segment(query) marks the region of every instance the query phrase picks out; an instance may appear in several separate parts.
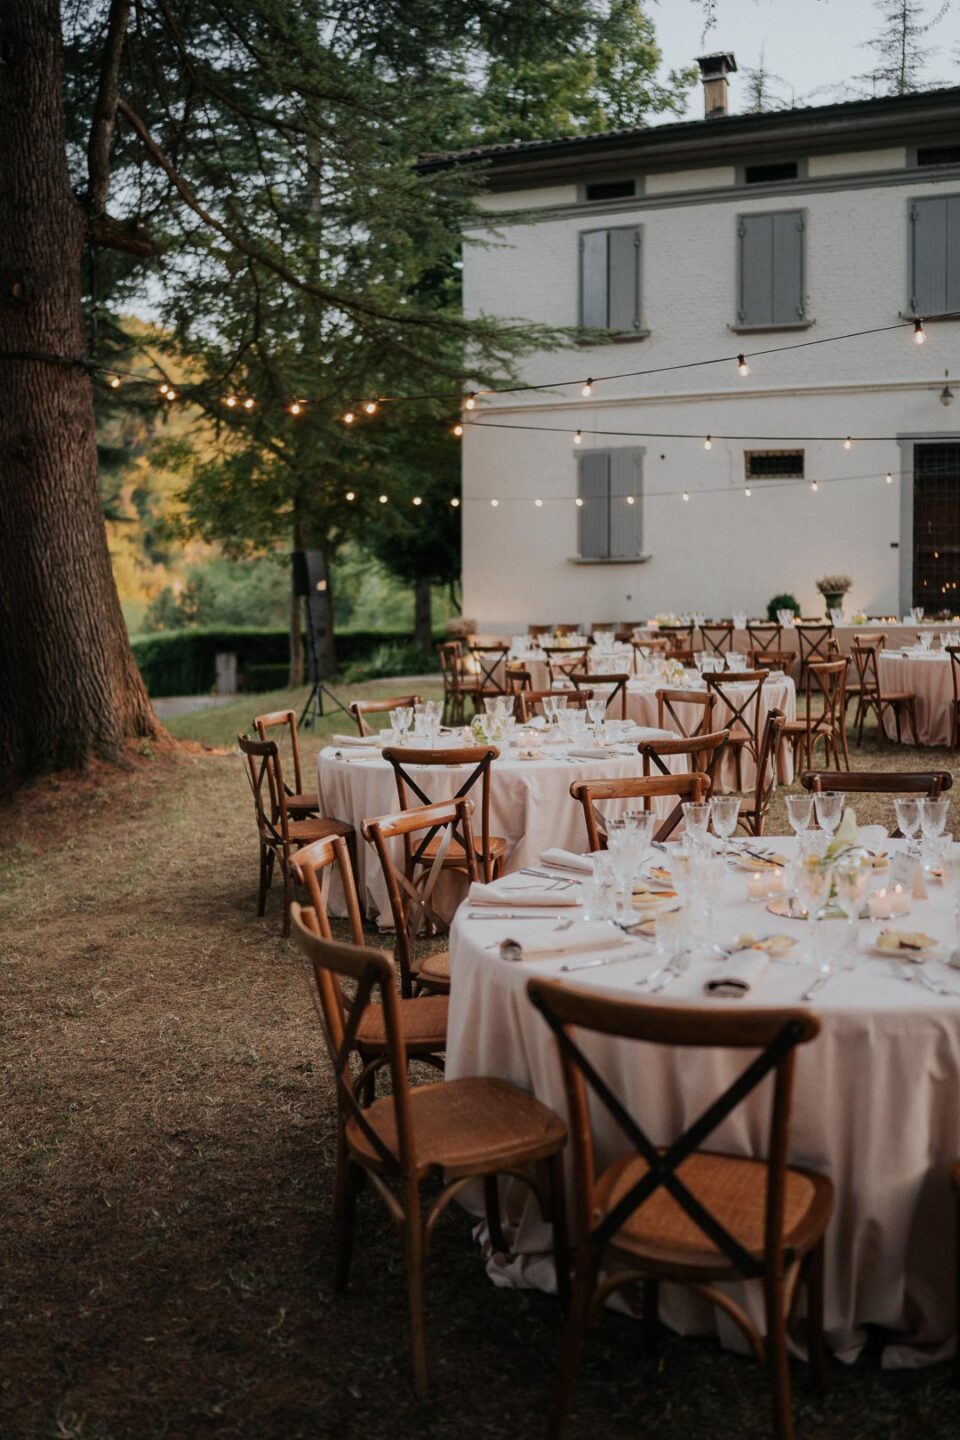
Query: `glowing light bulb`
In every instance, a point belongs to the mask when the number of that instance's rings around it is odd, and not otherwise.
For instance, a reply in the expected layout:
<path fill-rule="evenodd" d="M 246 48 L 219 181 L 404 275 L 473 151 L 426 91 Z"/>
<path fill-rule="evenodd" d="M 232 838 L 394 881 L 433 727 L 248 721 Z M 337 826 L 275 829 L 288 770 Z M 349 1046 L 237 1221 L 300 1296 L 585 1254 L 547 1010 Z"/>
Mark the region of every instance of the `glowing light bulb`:
<path fill-rule="evenodd" d="M 170 388 L 168 384 L 165 383 L 160 385 L 159 389 L 159 393 L 164 396 L 167 394 Z"/>
<path fill-rule="evenodd" d="M 476 404 L 476 399 L 475 392 L 469 392 L 464 401 L 464 408 L 469 411 L 475 410 Z"/>
<path fill-rule="evenodd" d="M 460 504 L 460 500 L 459 497 L 452 497 L 450 503 L 453 508 L 459 508 Z"/>
<path fill-rule="evenodd" d="M 852 437 L 848 435 L 844 440 L 843 445 L 844 450 L 850 450 L 852 447 Z"/>
<path fill-rule="evenodd" d="M 456 437 L 461 437 L 463 433 L 463 425 L 457 422 L 452 428 L 452 434 Z"/>
<path fill-rule="evenodd" d="M 745 487 L 744 494 L 746 498 L 750 498 L 752 493 L 750 487 Z"/>
<path fill-rule="evenodd" d="M 234 408 L 237 403 L 237 398 L 233 395 L 229 395 L 225 398 L 224 402 L 227 408 Z"/>
<path fill-rule="evenodd" d="M 885 478 L 888 485 L 890 485 L 893 483 L 893 479 L 892 472 L 888 471 Z"/>
<path fill-rule="evenodd" d="M 348 502 L 352 502 L 356 499 L 355 492 L 351 490 L 351 491 L 346 492 L 346 497 L 345 497 Z"/>
<path fill-rule="evenodd" d="M 356 418 L 354 412 L 348 410 L 343 416 L 343 423 L 348 426 L 353 424 Z"/>
<path fill-rule="evenodd" d="M 364 403 L 363 409 L 366 414 L 371 416 L 377 412 L 378 408 L 378 402 L 375 400 L 369 400 Z"/>
<path fill-rule="evenodd" d="M 422 502 L 422 497 L 418 496 L 413 497 L 412 504 L 416 507 L 421 506 Z"/>
<path fill-rule="evenodd" d="M 737 361 L 737 370 L 739 375 L 746 376 L 750 374 L 750 367 L 743 353 L 739 353 Z"/>
<path fill-rule="evenodd" d="M 706 435 L 704 442 L 704 449 L 708 451 L 712 448 L 712 438 L 710 435 Z"/>
<path fill-rule="evenodd" d="M 121 381 L 119 377 L 115 376 L 111 376 L 108 382 L 110 387 L 115 389 L 120 387 Z"/>
<path fill-rule="evenodd" d="M 690 499 L 689 492 L 683 490 L 682 495 L 683 501 L 688 503 Z"/>
<path fill-rule="evenodd" d="M 818 483 L 815 479 L 811 484 L 811 491 L 815 493 L 818 491 Z"/>
<path fill-rule="evenodd" d="M 918 318 L 914 321 L 914 342 L 918 345 L 924 344 L 926 340 L 926 334 L 924 328 L 922 319 Z"/>
<path fill-rule="evenodd" d="M 385 494 L 381 494 L 379 497 L 379 503 L 384 504 L 388 503 L 388 496 Z"/>
<path fill-rule="evenodd" d="M 582 508 L 584 502 L 582 497 L 576 497 L 575 503 L 578 508 Z"/>
<path fill-rule="evenodd" d="M 593 380 L 590 376 L 581 387 L 581 393 L 582 397 L 587 398 L 592 394 L 593 388 Z"/>
<path fill-rule="evenodd" d="M 577 430 L 573 439 L 573 443 L 576 445 L 582 445 L 582 430 Z"/>
<path fill-rule="evenodd" d="M 536 498 L 534 502 L 536 508 L 542 508 L 543 504 L 542 498 Z"/>
<path fill-rule="evenodd" d="M 243 402 L 243 406 L 249 413 L 255 406 L 255 400 L 251 397 L 246 397 Z"/>
<path fill-rule="evenodd" d="M 635 497 L 631 495 L 626 497 L 626 503 L 631 506 L 635 504 Z"/>
<path fill-rule="evenodd" d="M 169 402 L 174 401 L 177 397 L 177 392 L 172 388 L 168 388 L 165 393 L 165 399 Z"/>
<path fill-rule="evenodd" d="M 289 407 L 289 413 L 294 417 L 299 416 L 302 412 L 303 407 L 298 400 L 294 400 Z"/>
<path fill-rule="evenodd" d="M 492 508 L 498 508 L 500 501 L 496 498 L 491 498 L 490 504 Z"/>

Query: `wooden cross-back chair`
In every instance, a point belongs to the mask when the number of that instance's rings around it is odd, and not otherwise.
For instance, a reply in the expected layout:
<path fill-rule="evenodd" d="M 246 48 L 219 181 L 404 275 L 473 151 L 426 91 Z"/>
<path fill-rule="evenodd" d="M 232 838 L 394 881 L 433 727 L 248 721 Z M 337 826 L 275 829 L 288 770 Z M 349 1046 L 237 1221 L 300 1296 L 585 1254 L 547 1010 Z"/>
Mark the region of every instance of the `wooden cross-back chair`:
<path fill-rule="evenodd" d="M 632 639 L 631 643 L 634 653 L 634 664 L 635 668 L 638 659 L 644 658 L 643 652 L 655 655 L 666 656 L 671 648 L 670 640 L 661 637 L 646 639 Z"/>
<path fill-rule="evenodd" d="M 423 991 L 445 994 L 450 990 L 449 951 L 433 952 L 418 958 L 417 941 L 421 929 L 427 936 L 446 931 L 447 925 L 432 903 L 435 887 L 442 873 L 447 855 L 455 846 L 460 856 L 459 868 L 470 883 L 479 876 L 471 819 L 474 803 L 462 797 L 455 800 L 426 805 L 362 821 L 362 835 L 375 851 L 383 874 L 395 930 L 395 955 L 400 973 L 402 995 L 408 997 Z M 395 841 L 402 841 L 403 862 L 397 863 Z"/>
<path fill-rule="evenodd" d="M 834 628 L 832 623 L 822 623 L 806 621 L 798 621 L 794 627 L 797 637 L 799 665 L 799 679 L 801 684 L 805 683 L 807 666 L 811 663 L 824 663 L 831 659 L 829 643 L 834 638 Z"/>
<path fill-rule="evenodd" d="M 914 796 L 936 799 L 952 788 L 953 774 L 945 770 L 916 772 L 871 771 L 867 772 L 848 771 L 806 770 L 799 776 L 802 787 L 814 794 L 829 791 L 859 794 L 899 796 Z M 900 830 L 896 825 L 890 832 L 891 838 L 903 838 Z"/>
<path fill-rule="evenodd" d="M 857 674 L 857 707 L 853 722 L 857 729 L 857 744 L 862 743 L 864 721 L 870 712 L 876 715 L 878 748 L 882 748 L 885 742 L 885 716 L 888 711 L 893 712 L 898 743 L 902 743 L 902 724 L 904 716 L 909 722 L 914 744 L 919 746 L 916 717 L 916 696 L 914 692 L 902 691 L 884 691 L 880 679 L 878 657 L 880 646 L 855 642 L 850 649 Z"/>
<path fill-rule="evenodd" d="M 748 621 L 746 628 L 749 642 L 749 648 L 763 652 L 780 652 L 783 647 L 783 625 L 777 622 L 768 622 Z"/>
<path fill-rule="evenodd" d="M 290 858 L 297 848 L 332 835 L 342 835 L 353 843 L 355 839 L 353 827 L 345 822 L 316 816 L 303 819 L 290 818 L 279 750 L 274 740 L 253 740 L 247 735 L 239 735 L 238 746 L 245 762 L 245 772 L 253 794 L 259 842 L 260 870 L 257 915 L 264 916 L 267 896 L 275 864 L 279 865 L 283 882 L 283 935 L 289 934 L 290 907 L 293 897 L 293 878 Z"/>
<path fill-rule="evenodd" d="M 585 780 L 573 782 L 570 787 L 570 795 L 582 807 L 587 835 L 588 847 L 591 852 L 606 848 L 606 819 L 596 805 L 605 801 L 642 800 L 644 809 L 649 811 L 654 800 L 662 796 L 676 796 L 679 802 L 687 800 L 699 803 L 709 795 L 710 782 L 705 773 L 694 772 L 680 775 L 671 774 L 643 777 L 627 777 L 609 780 Z M 659 826 L 653 838 L 659 843 L 675 829 L 680 817 L 672 813 Z"/>
<path fill-rule="evenodd" d="M 443 719 L 450 724 L 462 723 L 464 718 L 464 702 L 468 695 L 472 697 L 476 689 L 476 676 L 466 676 L 463 667 L 463 657 L 462 646 L 459 641 L 438 642 L 437 649 L 440 662 L 443 685 Z"/>
<path fill-rule="evenodd" d="M 572 670 L 583 672 L 587 670 L 589 647 L 576 648 L 559 646 L 544 646 L 543 651 L 547 667 L 549 681 L 551 686 L 556 686 L 558 680 L 568 680 Z"/>
<path fill-rule="evenodd" d="M 657 629 L 657 638 L 667 639 L 669 649 L 693 649 L 695 625 L 691 624 L 662 625 Z"/>
<path fill-rule="evenodd" d="M 683 689 L 660 688 L 656 691 L 658 727 L 662 729 L 674 729 L 681 737 L 696 737 L 711 732 L 715 699 L 710 691 L 694 691 Z M 676 710 L 677 705 L 688 706 L 695 715 L 699 712 L 699 719 L 693 729 Z"/>
<path fill-rule="evenodd" d="M 791 675 L 794 657 L 791 652 L 779 650 L 763 650 L 751 649 L 748 653 L 748 662 L 751 669 L 755 670 L 764 669 L 768 671 L 775 670 L 781 670 L 787 677 Z"/>
<path fill-rule="evenodd" d="M 566 698 L 568 708 L 585 709 L 588 700 L 595 698 L 593 689 L 558 689 L 544 690 L 525 689 L 519 692 L 516 699 L 516 703 L 518 719 L 521 724 L 527 724 L 534 716 L 543 714 L 543 699 L 551 697 Z"/>
<path fill-rule="evenodd" d="M 339 877 L 346 911 L 351 944 L 362 947 L 365 943 L 362 919 L 350 857 L 343 837 L 336 836 L 313 843 L 297 852 L 293 869 L 298 883 L 305 891 L 316 922 L 316 931 L 325 941 L 333 940 L 326 900 L 328 881 L 335 869 Z M 397 1017 L 408 1054 L 442 1069 L 442 1055 L 446 1047 L 448 1000 L 443 994 L 426 994 L 417 999 L 403 998 L 398 1001 Z M 387 1055 L 387 1041 L 383 1010 L 379 1005 L 369 1004 L 354 1033 L 356 1047 L 364 1063 Z M 336 976 L 331 981 L 342 1012 L 344 1025 L 352 1003 L 343 994 Z M 370 1064 L 368 1103 L 373 1097 L 376 1068 Z"/>
<path fill-rule="evenodd" d="M 784 728 L 784 737 L 793 747 L 795 771 L 798 767 L 798 758 L 802 756 L 804 767 L 811 768 L 817 744 L 823 743 L 825 760 L 831 758 L 838 769 L 845 763 L 849 770 L 849 758 L 846 741 L 845 708 L 845 684 L 848 660 L 842 657 L 823 663 L 809 663 L 805 673 L 805 711 L 801 718 L 787 722 Z M 841 749 L 845 758 L 841 762 Z"/>
<path fill-rule="evenodd" d="M 752 802 L 748 804 L 741 803 L 737 821 L 751 836 L 758 837 L 763 835 L 768 810 L 777 786 L 779 761 L 786 721 L 784 713 L 777 709 L 770 709 L 765 719 L 756 768 L 756 778 Z"/>
<path fill-rule="evenodd" d="M 406 695 L 359 701 L 356 700 L 349 702 L 348 709 L 355 719 L 361 738 L 375 734 L 375 728 L 368 723 L 367 716 L 388 713 L 391 709 L 414 706 L 421 703 L 420 695 Z"/>
<path fill-rule="evenodd" d="M 287 812 L 294 819 L 305 818 L 317 813 L 319 806 L 317 793 L 304 792 L 303 788 L 296 712 L 289 710 L 265 713 L 254 718 L 254 726 L 261 742 L 268 741 L 268 730 L 277 728 L 288 731 L 293 764 L 294 787 L 285 786 Z"/>
<path fill-rule="evenodd" d="M 573 671 L 569 677 L 577 691 L 590 691 L 590 698 L 605 698 L 607 713 L 615 705 L 619 704 L 619 718 L 627 719 L 627 701 L 626 686 L 631 677 L 629 672 L 601 674 L 592 674 Z"/>
<path fill-rule="evenodd" d="M 681 755 L 686 756 L 688 774 L 699 773 L 707 778 L 707 794 L 719 793 L 719 772 L 729 731 L 723 730 L 699 736 L 675 740 L 657 739 L 639 742 L 637 749 L 643 761 L 643 776 L 650 777 L 656 771 L 665 777 L 674 774 L 665 762 L 668 756 Z M 678 803 L 657 828 L 656 839 L 660 842 L 667 840 L 683 819 L 682 802 Z M 645 808 L 649 808 L 650 802 L 646 801 Z"/>
<path fill-rule="evenodd" d="M 745 749 L 756 763 L 759 753 L 761 728 L 763 715 L 761 703 L 763 688 L 768 678 L 767 670 L 748 671 L 707 674 L 703 677 L 709 693 L 714 696 L 716 703 L 716 722 L 730 730 L 728 744 L 734 755 L 737 791 L 742 790 L 742 756 Z M 733 693 L 737 688 L 746 692 L 739 696 Z"/>
<path fill-rule="evenodd" d="M 416 804 L 431 805 L 438 800 L 459 799 L 467 796 L 476 785 L 480 785 L 480 834 L 475 856 L 482 869 L 484 880 L 488 882 L 501 872 L 507 840 L 490 834 L 491 764 L 500 754 L 496 746 L 488 746 L 425 749 L 409 747 L 384 747 L 382 755 L 393 767 L 400 809 L 407 810 Z M 429 795 L 424 788 L 425 777 L 413 778 L 408 767 L 431 767 L 446 770 L 473 766 L 452 797 Z M 408 838 L 404 843 L 405 856 L 411 878 L 417 865 L 433 865 L 439 841 L 431 838 L 430 842 L 414 847 Z M 465 869 L 465 857 L 459 841 L 456 837 L 444 856 L 443 864 L 449 868 Z"/>
<path fill-rule="evenodd" d="M 518 1087 L 500 1079 L 471 1077 L 409 1087 L 407 1075 L 408 1052 L 399 1018 L 395 965 L 382 951 L 338 943 L 321 937 L 312 911 L 294 907 L 294 937 L 312 988 L 337 1094 L 337 1139 L 333 1205 L 335 1289 L 343 1293 L 348 1282 L 356 1204 L 363 1178 L 371 1182 L 401 1234 L 405 1259 L 415 1387 L 419 1397 L 428 1394 L 428 1373 L 425 1328 L 425 1260 L 436 1219 L 472 1180 L 482 1180 L 492 1244 L 504 1251 L 496 1176 L 506 1173 L 525 1181 L 537 1194 L 545 1219 L 552 1219 L 559 1281 L 565 1288 L 568 1266 L 561 1155 L 566 1141 L 566 1125 L 554 1112 Z M 389 1071 L 392 1092 L 365 1105 L 369 1087 L 368 1067 L 357 1058 L 356 1038 L 369 1006 L 379 999 L 385 1039 L 385 1059 L 372 1062 Z M 345 979 L 356 986 L 355 1000 L 346 1017 L 335 993 Z M 439 1194 L 420 1195 L 424 1180 L 439 1186 Z"/>
<path fill-rule="evenodd" d="M 521 691 L 532 689 L 532 674 L 521 662 L 508 662 L 505 667 L 505 680 L 507 693 L 515 696 Z"/>
<path fill-rule="evenodd" d="M 960 647 L 948 646 L 945 649 L 951 668 L 953 699 L 951 711 L 951 745 L 954 750 L 960 745 Z"/>
<path fill-rule="evenodd" d="M 806 1282 L 808 1348 L 813 1380 L 822 1391 L 825 1379 L 823 1344 L 823 1239 L 833 1206 L 833 1184 L 817 1172 L 788 1164 L 796 1048 L 815 1039 L 821 1026 L 817 1016 L 800 1009 L 722 1011 L 701 1006 L 671 1006 L 616 999 L 547 980 L 528 981 L 528 995 L 557 1042 L 566 1093 L 573 1165 L 573 1287 L 549 1436 L 562 1437 L 589 1323 L 598 1319 L 609 1296 L 625 1286 L 640 1283 L 643 1294 L 645 1340 L 656 1348 L 660 1284 L 669 1281 L 689 1286 L 719 1307 L 742 1331 L 756 1360 L 768 1371 L 772 1391 L 774 1432 L 778 1440 L 793 1440 L 786 1334 L 787 1311 L 800 1277 Z M 745 1052 L 743 1069 L 675 1139 L 658 1146 L 581 1047 L 580 1034 L 688 1050 Z M 763 1105 L 757 1088 L 766 1080 L 769 1087 L 766 1155 L 759 1159 L 702 1147 L 742 1104 Z M 763 1336 L 732 1296 L 717 1287 L 746 1281 L 762 1284 L 766 1325 Z M 597 1163 L 590 1112 L 618 1128 L 628 1147 L 608 1166 Z"/>
<path fill-rule="evenodd" d="M 486 644 L 473 644 L 469 646 L 469 653 L 477 667 L 477 680 L 474 702 L 478 710 L 482 699 L 507 693 L 504 669 L 510 648 L 509 644 L 498 642 Z"/>
<path fill-rule="evenodd" d="M 713 624 L 707 623 L 699 626 L 702 643 L 705 652 L 724 655 L 732 649 L 734 628 L 732 622 L 718 622 Z"/>

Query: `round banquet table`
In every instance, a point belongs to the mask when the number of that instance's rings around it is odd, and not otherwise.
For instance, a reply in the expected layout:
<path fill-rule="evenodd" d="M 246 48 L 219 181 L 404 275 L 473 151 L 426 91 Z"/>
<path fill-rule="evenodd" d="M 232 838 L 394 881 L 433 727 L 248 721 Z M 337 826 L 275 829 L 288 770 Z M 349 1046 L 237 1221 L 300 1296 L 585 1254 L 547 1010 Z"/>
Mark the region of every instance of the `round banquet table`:
<path fill-rule="evenodd" d="M 505 873 L 536 864 L 542 852 L 554 846 L 579 852 L 587 848 L 582 808 L 569 795 L 571 782 L 590 778 L 611 779 L 642 775 L 642 763 L 635 746 L 642 740 L 673 737 L 671 732 L 654 728 L 638 728 L 610 758 L 586 759 L 570 755 L 570 745 L 543 744 L 540 760 L 520 760 L 515 746 L 506 746 L 491 767 L 490 833 L 506 839 Z M 362 820 L 396 812 L 399 803 L 393 769 L 383 758 L 352 757 L 350 750 L 327 746 L 318 755 L 317 772 L 320 812 L 352 823 L 357 831 L 357 884 L 361 905 L 384 926 L 392 926 L 387 892 L 375 853 L 358 837 Z M 453 767 L 409 767 L 409 772 L 433 801 L 452 798 L 472 770 L 470 765 Z M 434 902 L 440 914 L 451 916 L 464 891 L 461 878 L 447 873 L 435 892 Z M 653 803 L 656 814 L 666 816 L 676 803 L 672 797 L 660 797 Z M 337 884 L 331 886 L 331 910 L 343 913 Z M 628 806 L 628 801 L 604 805 L 604 813 L 613 817 Z M 668 757 L 671 768 L 678 772 L 686 769 L 686 756 Z M 402 854 L 401 842 L 396 841 L 396 858 Z M 479 802 L 479 786 L 470 797 Z"/>
<path fill-rule="evenodd" d="M 519 663 L 531 675 L 531 685 L 534 690 L 547 690 L 551 688 L 550 675 L 545 654 L 542 649 L 535 649 L 528 652 L 519 652 L 510 656 L 511 663 Z M 612 651 L 603 652 L 603 658 L 609 661 L 612 669 L 619 673 L 633 674 L 635 669 L 635 654 L 632 645 L 616 645 Z M 495 672 L 500 678 L 500 683 L 506 683 L 506 670 L 503 668 Z M 575 655 L 578 650 L 587 647 L 571 647 L 571 655 Z M 591 655 L 588 651 L 588 662 Z"/>
<path fill-rule="evenodd" d="M 950 657 L 942 651 L 908 655 L 880 650 L 878 654 L 879 679 L 882 692 L 900 691 L 914 694 L 919 744 L 925 746 L 948 746 L 952 743 L 951 716 L 953 704 L 953 686 Z M 884 716 L 884 728 L 888 737 L 896 740 L 896 722 L 892 709 L 886 709 Z M 906 744 L 911 740 L 909 721 L 903 719 L 901 725 L 903 739 Z"/>
<path fill-rule="evenodd" d="M 949 1169 L 960 1154 L 960 972 L 933 958 L 924 969 L 956 992 L 946 997 L 902 980 L 909 965 L 863 953 L 855 970 L 835 971 L 813 1001 L 823 1026 L 818 1037 L 797 1052 L 790 1160 L 831 1176 L 837 1199 L 826 1237 L 826 1331 L 832 1350 L 852 1360 L 864 1343 L 866 1324 L 882 1327 L 889 1336 L 883 1363 L 895 1367 L 923 1365 L 949 1353 L 953 1328 L 954 1232 Z M 636 1001 L 644 995 L 635 982 L 660 964 L 649 941 L 615 954 L 619 963 L 567 975 L 559 969 L 572 955 L 508 962 L 495 942 L 513 935 L 523 943 L 555 923 L 472 920 L 464 906 L 454 919 L 450 944 L 452 983 L 446 1078 L 477 1075 L 507 1078 L 567 1116 L 555 1040 L 525 994 L 531 975 L 554 976 L 580 988 Z M 584 1051 L 656 1144 L 669 1144 L 744 1067 L 733 1051 L 680 1051 L 605 1037 L 580 1035 Z M 702 1005 L 795 1005 L 813 977 L 806 922 L 777 919 L 745 899 L 745 873 L 731 867 L 714 921 L 714 939 L 728 943 L 746 930 L 757 936 L 790 931 L 798 937 L 796 963 L 770 962 L 745 1001 L 706 999 L 703 985 L 719 961 L 698 950 L 688 970 L 663 993 L 663 1003 Z M 549 1234 L 523 1185 L 507 1180 L 501 1191 L 511 1222 L 512 1254 L 495 1276 L 499 1283 L 554 1287 Z M 770 1091 L 761 1087 L 710 1136 L 708 1146 L 750 1156 L 765 1155 Z M 680 1333 L 717 1333 L 730 1348 L 742 1348 L 742 1337 L 729 1321 L 696 1295 L 665 1286 L 662 1316 Z M 947 941 L 953 932 L 951 908 L 939 887 L 931 886 L 929 901 L 916 902 L 907 924 Z M 623 1137 L 599 1106 L 594 1114 L 597 1165 L 606 1167 L 624 1148 Z M 733 1292 L 762 1329 L 760 1289 L 745 1282 Z M 863 947 L 880 926 L 863 922 L 860 928 Z M 773 841 L 779 851 L 792 854 L 793 838 Z"/>

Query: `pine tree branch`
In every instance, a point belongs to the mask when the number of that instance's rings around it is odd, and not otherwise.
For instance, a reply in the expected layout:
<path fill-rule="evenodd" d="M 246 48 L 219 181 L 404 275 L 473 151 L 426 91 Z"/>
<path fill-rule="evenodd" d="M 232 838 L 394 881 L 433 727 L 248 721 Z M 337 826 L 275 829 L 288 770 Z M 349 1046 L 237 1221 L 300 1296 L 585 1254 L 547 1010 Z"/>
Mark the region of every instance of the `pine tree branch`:
<path fill-rule="evenodd" d="M 110 180 L 110 149 L 117 107 L 119 75 L 130 12 L 130 0 L 111 0 L 101 68 L 87 152 L 88 174 L 87 200 L 92 216 L 99 216 L 105 210 Z"/>

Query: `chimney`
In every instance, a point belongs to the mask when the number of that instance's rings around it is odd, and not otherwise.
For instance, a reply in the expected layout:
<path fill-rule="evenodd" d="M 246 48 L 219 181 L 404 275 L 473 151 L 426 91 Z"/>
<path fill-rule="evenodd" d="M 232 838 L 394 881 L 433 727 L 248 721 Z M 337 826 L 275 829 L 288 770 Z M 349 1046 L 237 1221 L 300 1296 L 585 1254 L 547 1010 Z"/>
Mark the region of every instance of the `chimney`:
<path fill-rule="evenodd" d="M 697 63 L 700 68 L 704 90 L 705 119 L 709 119 L 724 116 L 728 113 L 728 74 L 736 72 L 738 67 L 733 52 L 720 52 L 697 58 Z"/>

